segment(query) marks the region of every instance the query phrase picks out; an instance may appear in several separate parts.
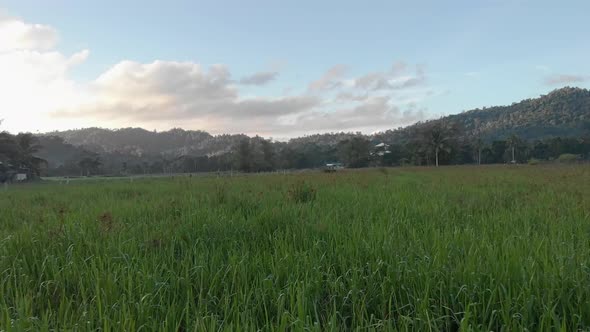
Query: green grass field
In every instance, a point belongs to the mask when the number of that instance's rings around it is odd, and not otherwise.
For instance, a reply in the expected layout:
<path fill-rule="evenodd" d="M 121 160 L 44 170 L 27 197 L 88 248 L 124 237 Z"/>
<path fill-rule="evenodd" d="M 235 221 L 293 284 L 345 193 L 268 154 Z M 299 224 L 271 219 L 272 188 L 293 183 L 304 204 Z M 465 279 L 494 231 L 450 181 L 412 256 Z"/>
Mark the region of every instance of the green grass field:
<path fill-rule="evenodd" d="M 23 185 L 0 191 L 0 330 L 86 330 L 121 331 L 318 330 L 517 331 L 590 330 L 590 166 L 493 166 L 362 170 L 331 173 L 310 172 L 297 174 L 224 177 L 187 177 L 102 181 Z"/>

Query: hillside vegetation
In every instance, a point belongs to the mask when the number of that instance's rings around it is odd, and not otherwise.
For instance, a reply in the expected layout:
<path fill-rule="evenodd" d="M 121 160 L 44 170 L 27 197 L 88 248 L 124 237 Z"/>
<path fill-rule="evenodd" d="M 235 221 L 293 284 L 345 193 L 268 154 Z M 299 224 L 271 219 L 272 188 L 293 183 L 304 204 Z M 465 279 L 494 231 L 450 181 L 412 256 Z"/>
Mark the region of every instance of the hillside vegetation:
<path fill-rule="evenodd" d="M 509 106 L 499 106 L 472 110 L 444 117 L 444 120 L 458 123 L 464 128 L 467 136 L 475 136 L 486 140 L 505 139 L 514 134 L 526 140 L 534 140 L 555 137 L 564 137 L 581 136 L 590 127 L 590 91 L 586 89 L 566 87 L 551 92 L 538 98 L 522 100 Z M 96 152 L 124 152 L 132 154 L 153 153 L 187 153 L 207 154 L 223 152 L 244 135 L 224 135 L 214 136 L 202 131 L 194 131 L 178 129 L 161 132 L 153 132 L 138 128 L 127 128 L 116 130 L 90 128 L 49 133 L 63 138 L 66 143 L 78 146 L 83 146 Z M 359 133 L 326 133 L 291 139 L 292 144 L 312 143 L 320 145 L 334 145 L 343 140 L 360 135 Z M 424 124 L 418 123 L 408 127 L 365 136 L 370 139 L 398 143 L 411 139 L 413 132 L 419 130 Z"/>
<path fill-rule="evenodd" d="M 243 135 L 211 135 L 205 132 L 177 129 L 161 132 L 149 131 L 138 128 L 126 128 L 115 130 L 92 128 L 51 133 L 37 136 L 32 140 L 26 135 L 0 134 L 0 178 L 9 179 L 24 168 L 34 175 L 59 175 L 63 176 L 104 174 L 113 175 L 224 171 L 237 170 L 245 172 L 255 172 L 291 169 L 317 168 L 330 163 L 339 162 L 349 167 L 412 165 L 523 163 L 531 161 L 567 160 L 559 157 L 564 154 L 575 155 L 568 160 L 590 159 L 590 91 L 577 88 L 563 88 L 534 99 L 529 99 L 510 105 L 473 110 L 372 135 L 357 133 L 327 133 L 294 138 L 286 142 L 277 142 L 262 138 Z M 37 158 L 47 161 L 46 168 Z"/>
<path fill-rule="evenodd" d="M 466 136 L 479 138 L 488 141 L 505 139 L 514 135 L 526 140 L 538 140 L 556 137 L 579 137 L 590 131 L 590 90 L 578 88 L 566 87 L 551 92 L 538 98 L 526 99 L 508 106 L 498 106 L 467 111 L 442 118 L 441 120 L 455 122 L 461 126 L 465 131 Z M 378 139 L 391 142 L 397 142 L 410 140 L 414 132 L 419 131 L 425 123 L 418 123 L 407 127 L 382 133 L 375 135 Z"/>

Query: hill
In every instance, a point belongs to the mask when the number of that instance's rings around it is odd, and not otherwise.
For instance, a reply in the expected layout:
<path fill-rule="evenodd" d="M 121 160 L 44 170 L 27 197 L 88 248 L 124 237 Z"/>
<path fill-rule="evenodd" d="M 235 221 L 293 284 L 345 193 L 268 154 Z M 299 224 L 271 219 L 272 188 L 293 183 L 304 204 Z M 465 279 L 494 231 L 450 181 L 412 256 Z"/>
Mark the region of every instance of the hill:
<path fill-rule="evenodd" d="M 49 133 L 43 136 L 59 136 L 67 143 L 76 146 L 82 146 L 89 150 L 99 153 L 122 153 L 136 156 L 160 154 L 169 155 L 177 155 L 194 154 L 198 155 L 219 154 L 227 151 L 232 143 L 245 135 L 225 135 L 213 136 L 206 132 L 202 131 L 185 130 L 176 128 L 168 131 L 159 132 L 151 131 L 140 128 L 124 128 L 115 130 L 99 128 L 88 128 Z"/>
<path fill-rule="evenodd" d="M 497 106 L 488 108 L 476 109 L 445 117 L 441 119 L 458 123 L 465 131 L 466 136 L 480 138 L 487 142 L 499 139 L 504 139 L 514 134 L 525 140 L 529 141 L 556 137 L 574 137 L 583 135 L 590 127 L 590 91 L 586 89 L 566 87 L 551 92 L 538 98 L 526 99 L 508 106 Z M 418 123 L 407 127 L 388 131 L 374 135 L 380 140 L 391 142 L 404 142 L 411 138 L 414 132 L 423 127 L 425 123 Z"/>
<path fill-rule="evenodd" d="M 258 167 L 250 165 L 252 169 L 270 169 L 269 165 L 281 168 L 305 168 L 316 167 L 342 158 L 338 150 L 338 143 L 353 139 L 370 141 L 374 144 L 384 142 L 391 146 L 388 164 L 408 162 L 419 164 L 429 163 L 428 151 L 414 143 L 429 127 L 439 121 L 455 122 L 462 130 L 463 146 L 444 156 L 446 163 L 473 163 L 473 143 L 481 139 L 489 148 L 482 158 L 487 162 L 492 163 L 505 161 L 506 142 L 493 144 L 515 134 L 525 141 L 549 140 L 556 137 L 567 138 L 587 137 L 590 133 L 590 90 L 566 87 L 532 99 L 526 99 L 508 106 L 499 106 L 468 111 L 425 122 L 420 122 L 407 127 L 369 135 L 358 133 L 329 133 L 303 136 L 284 142 L 266 142 L 260 138 L 250 138 L 245 135 L 212 135 L 204 131 L 176 129 L 160 132 L 136 128 L 111 129 L 89 128 L 48 133 L 38 136 L 42 148 L 37 155 L 48 161 L 49 169 L 60 169 L 55 174 L 81 173 L 80 160 L 101 156 L 103 172 L 136 173 L 176 171 L 203 171 L 231 169 L 236 166 L 232 150 L 247 141 L 243 155 L 245 159 L 257 160 Z M 550 148 L 539 146 L 529 148 L 529 152 L 521 154 L 522 158 L 537 156 L 550 157 L 544 150 L 549 149 L 554 157 L 564 152 L 584 154 L 585 148 L 570 139 L 567 144 L 559 141 L 547 143 Z"/>
<path fill-rule="evenodd" d="M 464 129 L 467 136 L 481 138 L 487 141 L 502 139 L 515 134 L 526 140 L 533 140 L 554 137 L 569 137 L 582 135 L 590 124 L 590 91 L 586 89 L 566 87 L 532 99 L 526 99 L 508 106 L 498 106 L 472 110 L 444 117 L 443 119 L 459 123 Z M 146 154 L 184 155 L 186 154 L 201 155 L 218 154 L 227 152 L 231 145 L 245 135 L 221 135 L 215 136 L 203 131 L 177 129 L 161 132 L 154 132 L 139 128 L 126 128 L 114 130 L 98 128 L 81 129 L 47 133 L 46 136 L 59 136 L 67 143 L 85 148 L 98 153 L 107 153 L 116 152 L 139 156 Z M 347 138 L 360 135 L 359 133 L 328 133 L 291 139 L 289 143 L 299 145 L 304 144 L 335 145 L 340 141 Z M 374 140 L 399 143 L 403 143 L 411 138 L 414 132 L 420 129 L 425 123 L 421 122 L 407 127 L 387 131 L 368 136 Z"/>

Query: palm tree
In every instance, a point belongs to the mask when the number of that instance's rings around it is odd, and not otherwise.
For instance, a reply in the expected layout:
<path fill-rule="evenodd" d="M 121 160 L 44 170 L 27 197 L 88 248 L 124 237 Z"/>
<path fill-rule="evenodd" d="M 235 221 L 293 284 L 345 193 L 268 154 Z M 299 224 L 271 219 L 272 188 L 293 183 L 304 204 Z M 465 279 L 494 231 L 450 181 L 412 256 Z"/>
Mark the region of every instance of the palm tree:
<path fill-rule="evenodd" d="M 482 139 L 478 137 L 474 144 L 477 152 L 477 157 L 478 165 L 481 165 L 481 153 L 484 146 L 484 143 Z"/>
<path fill-rule="evenodd" d="M 23 169 L 26 169 L 30 176 L 39 176 L 41 168 L 47 162 L 43 159 L 35 156 L 34 154 L 38 152 L 40 148 L 40 146 L 36 137 L 29 133 L 25 134 L 22 133 L 15 136 L 5 132 L 0 132 L 0 162 L 4 162 L 4 169 L 11 169 L 11 172 L 16 172 Z"/>
<path fill-rule="evenodd" d="M 507 140 L 508 145 L 511 150 L 512 155 L 512 159 L 511 163 L 516 163 L 515 154 L 516 149 L 522 146 L 522 141 L 517 135 L 513 134 Z"/>
<path fill-rule="evenodd" d="M 7 132 L 3 131 L 0 134 L 0 183 L 4 183 L 9 180 L 11 171 L 12 173 L 10 162 L 12 158 L 16 155 L 17 151 L 16 145 L 14 139 L 14 137 Z M 4 119 L 0 119 L 0 126 L 2 123 Z"/>
<path fill-rule="evenodd" d="M 11 160 L 15 158 L 18 154 L 19 149 L 13 136 L 6 132 L 0 132 L 0 159 Z"/>
<path fill-rule="evenodd" d="M 86 176 L 90 176 L 91 172 L 98 172 L 98 168 L 102 165 L 102 163 L 98 154 L 94 153 L 87 153 L 87 155 L 81 159 L 78 163 L 79 168 L 80 167 L 82 175 L 86 174 Z"/>
<path fill-rule="evenodd" d="M 47 162 L 43 159 L 33 155 L 38 152 L 41 147 L 38 142 L 38 139 L 30 133 L 22 133 L 15 136 L 15 140 L 19 151 L 17 160 L 19 161 L 21 167 L 28 168 L 32 175 L 39 176 L 42 165 Z"/>
<path fill-rule="evenodd" d="M 454 123 L 447 122 L 443 120 L 432 122 L 426 127 L 423 133 L 423 139 L 425 144 L 435 155 L 435 164 L 437 168 L 439 165 L 439 156 L 440 152 L 445 152 L 449 153 L 451 150 L 453 142 L 457 136 L 458 128 Z"/>

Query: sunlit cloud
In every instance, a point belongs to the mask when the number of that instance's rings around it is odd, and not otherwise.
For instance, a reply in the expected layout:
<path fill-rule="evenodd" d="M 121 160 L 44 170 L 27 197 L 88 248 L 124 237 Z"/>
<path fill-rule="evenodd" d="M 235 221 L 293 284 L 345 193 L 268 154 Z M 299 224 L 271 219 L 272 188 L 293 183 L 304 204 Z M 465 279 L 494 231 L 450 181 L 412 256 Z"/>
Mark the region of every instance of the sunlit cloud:
<path fill-rule="evenodd" d="M 243 133 L 273 136 L 288 136 L 304 134 L 309 132 L 366 130 L 371 131 L 390 128 L 423 119 L 424 109 L 408 106 L 407 99 L 420 100 L 428 97 L 426 90 L 427 76 L 424 66 L 408 66 L 405 62 L 395 62 L 385 70 L 350 76 L 351 67 L 342 64 L 334 65 L 302 87 L 291 87 L 278 95 L 270 93 L 245 94 L 243 90 L 251 86 L 268 87 L 280 78 L 278 70 L 262 71 L 236 79 L 228 65 L 220 64 L 205 66 L 196 62 L 182 62 L 159 60 L 145 63 L 131 60 L 121 60 L 88 82 L 79 82 L 72 78 L 70 71 L 74 66 L 83 66 L 91 54 L 89 50 L 81 50 L 72 54 L 65 54 L 58 49 L 59 33 L 51 26 L 27 23 L 17 18 L 0 18 L 0 73 L 0 89 L 7 94 L 0 100 L 0 118 L 6 118 L 5 126 L 14 131 L 43 131 L 94 126 L 109 127 L 141 126 L 146 128 L 167 129 L 173 127 L 205 130 L 214 133 Z"/>

